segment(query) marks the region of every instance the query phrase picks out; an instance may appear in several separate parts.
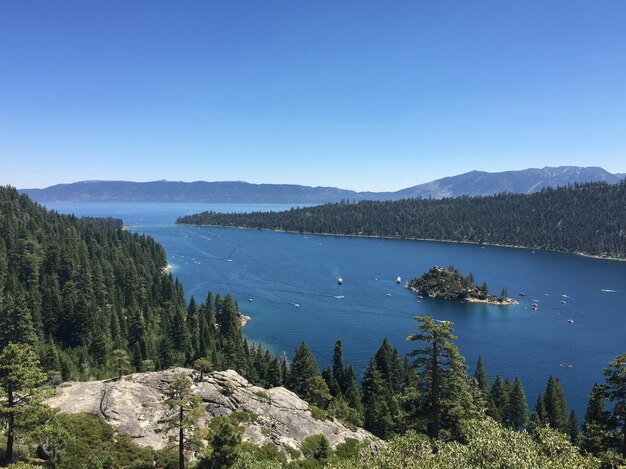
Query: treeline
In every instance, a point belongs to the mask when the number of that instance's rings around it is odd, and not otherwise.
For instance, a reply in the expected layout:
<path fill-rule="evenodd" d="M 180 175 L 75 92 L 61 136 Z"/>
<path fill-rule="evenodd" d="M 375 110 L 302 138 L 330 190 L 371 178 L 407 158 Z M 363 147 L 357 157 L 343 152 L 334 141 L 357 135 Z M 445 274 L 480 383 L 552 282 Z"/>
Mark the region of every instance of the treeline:
<path fill-rule="evenodd" d="M 287 464 L 284 455 L 270 447 L 259 448 L 241 442 L 240 416 L 215 418 L 208 429 L 199 430 L 195 425 L 203 412 L 202 401 L 190 391 L 192 383 L 184 372 L 165 387 L 172 430 L 184 429 L 179 438 L 180 452 L 178 465 L 174 452 L 141 450 L 124 438 L 113 437 L 109 427 L 85 416 L 56 415 L 41 403 L 46 377 L 39 365 L 36 355 L 28 345 L 8 344 L 0 354 L 0 393 L 5 396 L 2 417 L 9 420 L 5 463 L 12 461 L 9 444 L 15 436 L 40 447 L 37 451 L 53 467 L 75 467 L 76 458 L 111 462 L 111 466 L 85 464 L 85 467 L 117 467 L 120 462 L 132 457 L 136 461 L 120 467 L 186 467 L 186 456 L 200 455 L 197 467 L 279 468 L 364 467 L 378 468 L 485 467 L 539 467 L 606 468 L 618 467 L 626 461 L 626 353 L 619 357 L 604 370 L 606 383 L 594 386 L 589 402 L 582 431 L 574 413 L 569 413 L 565 395 L 558 379 L 551 376 L 530 417 L 522 383 L 497 376 L 490 382 L 480 357 L 472 377 L 467 375 L 464 360 L 456 348 L 451 323 L 436 321 L 427 316 L 418 318 L 418 333 L 408 337 L 418 348 L 403 358 L 386 339 L 371 359 L 364 373 L 362 388 L 358 387 L 352 367 L 344 363 L 341 341 L 336 342 L 331 365 L 321 371 L 306 345 L 301 343 L 290 362 L 226 336 L 216 340 L 225 351 L 213 356 L 241 365 L 253 383 L 285 386 L 310 402 L 312 416 L 320 421 L 335 417 L 350 427 L 363 426 L 388 442 L 375 457 L 354 439 L 333 450 L 322 435 L 310 436 L 302 445 L 302 455 L 307 459 Z M 198 380 L 213 367 L 206 357 L 194 361 Z M 83 439 L 96 437 L 94 431 L 110 437 L 94 447 L 83 446 Z M 22 396 L 18 409 L 12 404 L 11 393 Z M 208 447 L 197 446 L 198 437 L 208 438 Z M 70 432 L 78 425 L 86 425 L 77 436 Z"/>
<path fill-rule="evenodd" d="M 447 198 L 439 200 L 421 199 L 408 199 L 397 201 L 362 201 L 358 203 L 337 203 L 278 212 L 256 212 L 243 214 L 208 212 L 182 217 L 176 221 L 182 224 L 208 225 L 358 236 L 374 236 L 409 239 L 427 239 L 510 245 L 624 258 L 626 252 L 626 181 L 617 184 L 591 183 L 559 188 L 548 188 L 530 195 L 505 193 L 493 196 Z"/>

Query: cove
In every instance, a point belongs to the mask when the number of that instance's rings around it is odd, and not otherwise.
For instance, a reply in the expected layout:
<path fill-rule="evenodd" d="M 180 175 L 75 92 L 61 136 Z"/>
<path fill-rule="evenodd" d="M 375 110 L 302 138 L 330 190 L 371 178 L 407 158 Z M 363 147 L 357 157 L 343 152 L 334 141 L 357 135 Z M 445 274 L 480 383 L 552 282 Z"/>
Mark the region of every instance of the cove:
<path fill-rule="evenodd" d="M 531 411 L 550 374 L 562 380 L 570 408 L 582 419 L 592 384 L 603 381 L 602 368 L 626 349 L 626 262 L 595 259 L 564 253 L 452 243 L 340 237 L 173 225 L 177 216 L 208 210 L 230 211 L 281 210 L 291 206 L 273 205 L 141 204 L 119 203 L 54 203 L 47 206 L 65 214 L 120 217 L 131 231 L 151 235 L 166 248 L 173 275 L 180 277 L 187 295 L 203 300 L 208 290 L 222 294 L 231 293 L 238 301 L 242 312 L 252 317 L 245 329 L 246 337 L 290 358 L 300 341 L 306 341 L 322 367 L 330 364 L 334 340 L 342 339 L 346 362 L 354 364 L 358 375 L 386 336 L 402 355 L 415 346 L 404 339 L 416 331 L 415 315 L 428 315 L 453 322 L 458 346 L 472 374 L 478 355 L 482 356 L 491 380 L 497 373 L 507 378 L 521 377 Z M 487 282 L 491 292 L 498 295 L 504 286 L 520 304 L 506 307 L 422 299 L 395 283 L 398 276 L 404 281 L 421 274 L 433 265 L 454 265 L 463 275 L 472 272 L 477 283 Z M 336 283 L 339 276 L 344 280 L 343 286 Z M 538 303 L 537 311 L 532 310 L 531 303 Z M 527 296 L 517 297 L 519 291 Z"/>

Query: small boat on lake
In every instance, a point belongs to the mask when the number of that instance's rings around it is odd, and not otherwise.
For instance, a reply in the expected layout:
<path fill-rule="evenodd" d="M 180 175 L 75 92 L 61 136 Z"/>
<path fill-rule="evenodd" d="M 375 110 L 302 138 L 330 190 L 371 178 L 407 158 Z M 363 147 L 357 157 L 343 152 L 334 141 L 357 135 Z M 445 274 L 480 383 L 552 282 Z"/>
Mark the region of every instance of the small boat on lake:
<path fill-rule="evenodd" d="M 522 297 L 526 296 L 525 292 L 521 291 L 517 294 L 521 297 Z"/>
<path fill-rule="evenodd" d="M 396 279 L 396 283 L 399 284 L 403 281 L 402 280 L 400 276 L 399 275 Z"/>
<path fill-rule="evenodd" d="M 387 293 L 386 295 L 387 297 L 391 297 L 392 296 L 391 293 Z"/>
<path fill-rule="evenodd" d="M 337 278 L 337 281 L 338 285 L 342 285 L 343 284 L 343 280 L 341 276 Z"/>
<path fill-rule="evenodd" d="M 575 323 L 574 322 L 574 320 L 572 319 L 568 319 L 568 323 L 571 324 Z"/>

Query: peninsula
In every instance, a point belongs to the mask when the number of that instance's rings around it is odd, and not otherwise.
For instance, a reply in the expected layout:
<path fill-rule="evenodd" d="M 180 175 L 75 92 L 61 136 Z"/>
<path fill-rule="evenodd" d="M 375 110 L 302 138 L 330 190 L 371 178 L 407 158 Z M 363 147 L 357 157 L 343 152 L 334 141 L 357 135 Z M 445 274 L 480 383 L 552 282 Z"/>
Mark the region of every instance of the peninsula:
<path fill-rule="evenodd" d="M 451 266 L 445 269 L 437 266 L 433 266 L 421 276 L 410 281 L 406 287 L 419 295 L 427 296 L 431 298 L 439 298 L 451 300 L 458 300 L 473 303 L 479 303 L 499 305 L 510 305 L 517 304 L 516 300 L 507 297 L 506 289 L 503 289 L 501 296 L 489 295 L 487 283 L 484 283 L 480 286 L 475 285 L 473 275 L 464 276 Z"/>

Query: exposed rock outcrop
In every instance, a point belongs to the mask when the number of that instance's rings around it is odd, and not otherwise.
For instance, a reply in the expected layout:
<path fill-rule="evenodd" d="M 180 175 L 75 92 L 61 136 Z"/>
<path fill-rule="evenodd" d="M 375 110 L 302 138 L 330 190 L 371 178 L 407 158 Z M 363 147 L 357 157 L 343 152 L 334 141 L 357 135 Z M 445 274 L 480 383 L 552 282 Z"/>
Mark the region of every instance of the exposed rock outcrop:
<path fill-rule="evenodd" d="M 351 430 L 339 422 L 332 419 L 323 421 L 313 418 L 308 404 L 291 391 L 281 387 L 266 389 L 252 385 L 235 371 L 231 370 L 210 373 L 201 382 L 191 369 L 178 368 L 164 371 L 132 374 L 116 380 L 65 383 L 57 388 L 55 396 L 49 399 L 49 405 L 67 413 L 88 412 L 102 416 L 117 430 L 133 437 L 138 444 L 158 448 L 165 446 L 167 439 L 158 422 L 164 415 L 164 388 L 176 372 L 183 371 L 196 380 L 192 391 L 200 395 L 206 407 L 207 413 L 201 424 L 207 424 L 215 416 L 227 416 L 236 411 L 245 429 L 243 439 L 260 446 L 272 442 L 289 457 L 288 448 L 300 449 L 302 443 L 306 437 L 322 433 L 333 447 L 351 437 L 377 446 L 379 440 L 364 429 Z"/>

